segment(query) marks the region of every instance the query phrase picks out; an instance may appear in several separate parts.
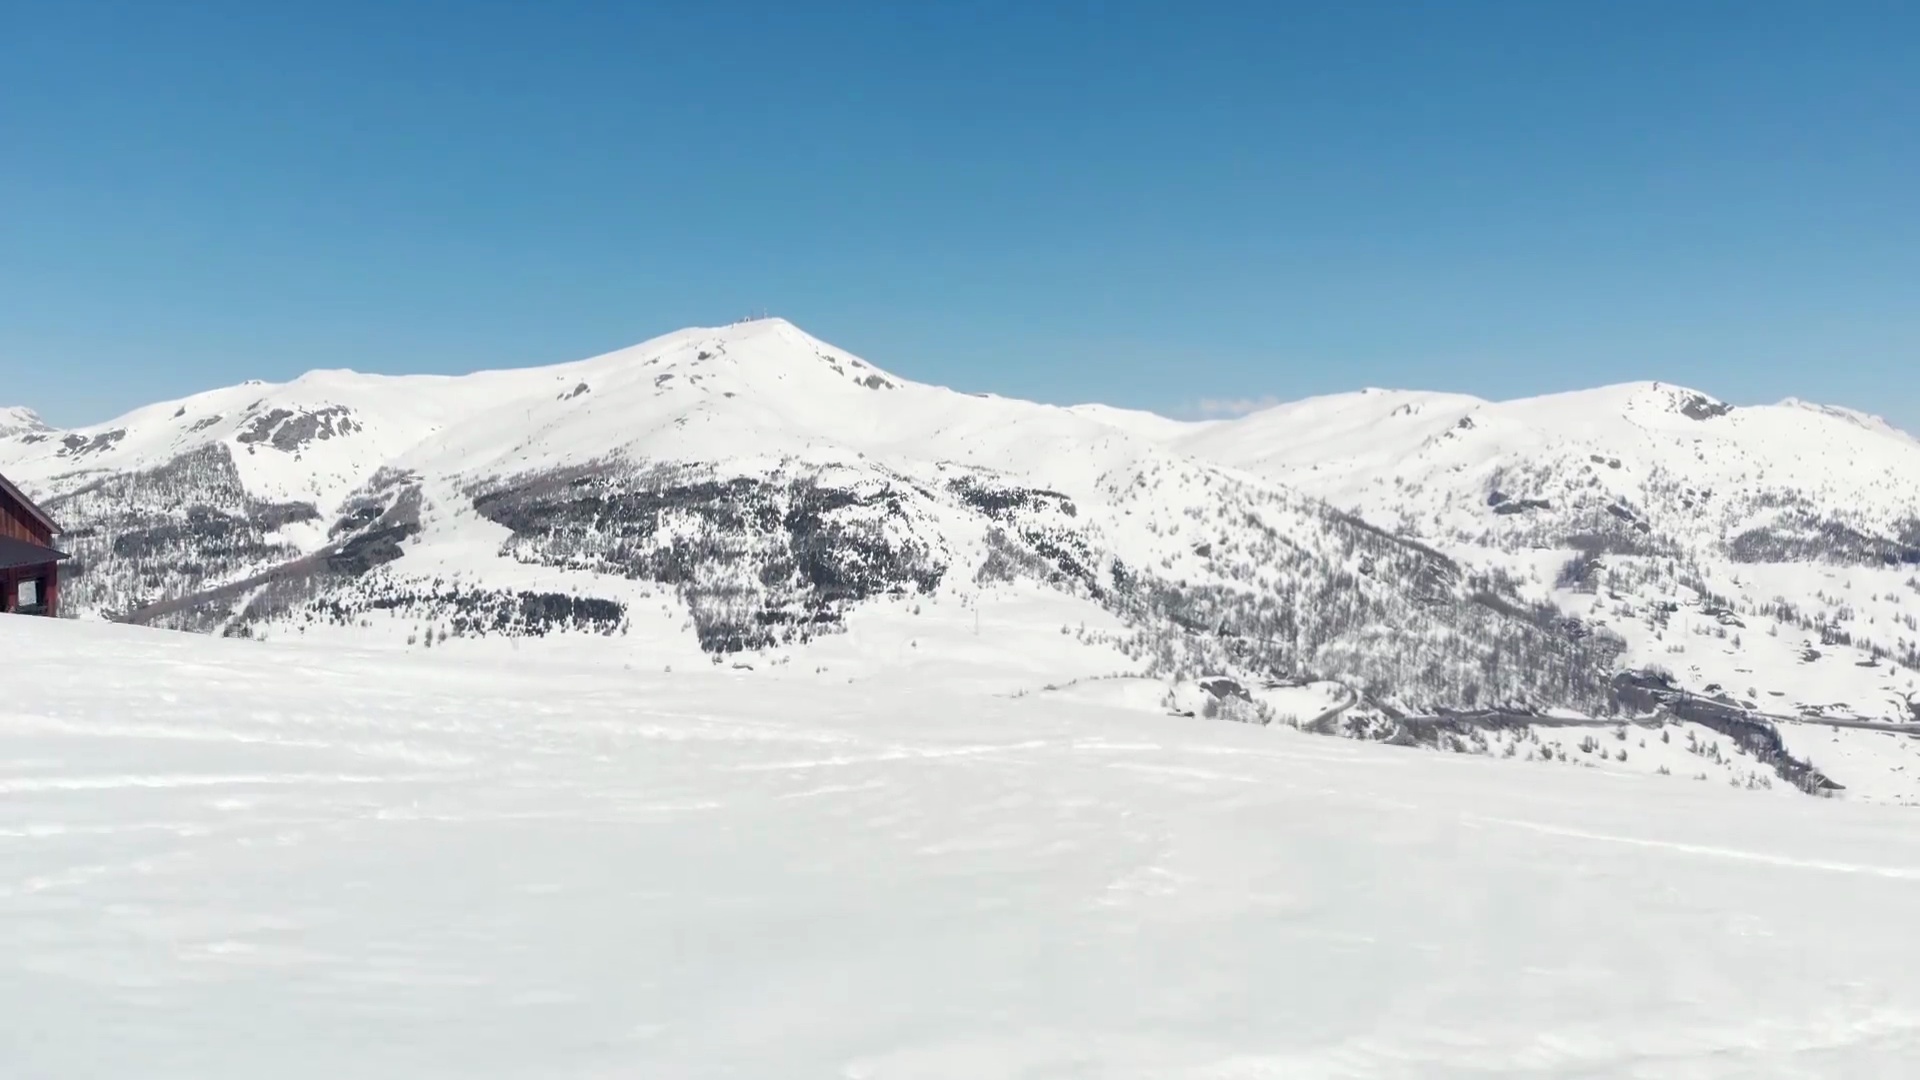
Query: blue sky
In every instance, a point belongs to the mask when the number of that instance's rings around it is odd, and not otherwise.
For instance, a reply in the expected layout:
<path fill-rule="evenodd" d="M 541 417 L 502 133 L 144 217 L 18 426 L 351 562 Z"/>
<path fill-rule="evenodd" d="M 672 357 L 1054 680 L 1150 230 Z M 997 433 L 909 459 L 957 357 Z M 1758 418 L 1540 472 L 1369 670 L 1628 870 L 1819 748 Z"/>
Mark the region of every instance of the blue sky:
<path fill-rule="evenodd" d="M 97 422 L 136 404 L 250 378 L 285 379 L 313 367 L 445 372 L 576 359 L 673 329 L 767 310 L 911 378 L 1055 401 L 1099 400 L 1166 411 L 1387 384 L 1511 396 L 1646 377 L 1687 384 L 1742 402 L 1799 396 L 1865 408 L 1920 430 L 1920 9 L 1910 3 L 1096 3 L 837 4 L 394 2 L 0 3 L 0 403 L 29 404 L 58 424 Z"/>

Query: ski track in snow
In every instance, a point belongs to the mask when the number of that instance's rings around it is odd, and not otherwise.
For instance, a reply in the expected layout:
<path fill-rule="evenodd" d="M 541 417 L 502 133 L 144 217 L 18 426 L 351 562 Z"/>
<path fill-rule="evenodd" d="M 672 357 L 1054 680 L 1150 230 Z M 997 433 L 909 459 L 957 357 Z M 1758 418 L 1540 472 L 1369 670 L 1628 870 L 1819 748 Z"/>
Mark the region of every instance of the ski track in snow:
<path fill-rule="evenodd" d="M 518 663 L 203 639 L 104 625 L 0 620 L 0 653 L 20 672 L 0 719 L 0 1077 L 15 1077 L 1094 1077 L 1908 1077 L 1920 1043 L 1920 945 L 1903 931 L 1920 895 L 1920 836 L 1901 808 L 1774 798 L 1676 778 L 1532 767 L 1065 701 L 926 688 L 907 676 L 780 683 L 554 664 L 530 649 Z"/>
<path fill-rule="evenodd" d="M 1640 837 L 1607 834 L 1499 818 L 1469 818 L 1467 822 L 1482 822 L 1529 830 L 1552 836 L 1636 846 L 1685 854 L 1758 863 L 1774 866 L 1847 874 L 1859 874 L 1907 880 L 1920 880 L 1920 868 L 1875 866 L 1816 859 L 1786 857 L 1768 853 Z"/>

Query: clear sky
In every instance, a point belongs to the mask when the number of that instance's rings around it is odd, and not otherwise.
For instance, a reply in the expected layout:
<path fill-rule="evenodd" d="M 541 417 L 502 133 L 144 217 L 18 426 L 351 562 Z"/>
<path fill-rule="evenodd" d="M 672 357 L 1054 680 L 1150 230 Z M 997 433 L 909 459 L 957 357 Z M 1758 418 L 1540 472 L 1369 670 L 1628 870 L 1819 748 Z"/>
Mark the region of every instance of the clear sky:
<path fill-rule="evenodd" d="M 1512 396 L 1640 378 L 1685 383 L 1740 403 L 1798 396 L 1864 408 L 1920 431 L 1920 3 L 1892 2 L 1134 3 L 527 3 L 502 0 L 134 3 L 0 1 L 0 404 L 29 404 L 59 425 L 98 422 L 137 404 L 251 378 L 286 379 L 312 367 L 449 372 L 576 359 L 681 327 L 769 311 L 910 378 L 1061 402 L 1100 400 L 1179 414 L 1379 384 Z"/>

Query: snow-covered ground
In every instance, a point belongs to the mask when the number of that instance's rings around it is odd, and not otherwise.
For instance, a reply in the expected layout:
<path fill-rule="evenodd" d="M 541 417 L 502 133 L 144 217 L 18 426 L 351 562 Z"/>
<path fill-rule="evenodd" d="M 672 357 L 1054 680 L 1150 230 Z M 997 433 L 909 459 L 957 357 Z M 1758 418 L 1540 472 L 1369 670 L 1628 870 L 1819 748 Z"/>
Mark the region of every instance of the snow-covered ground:
<path fill-rule="evenodd" d="M 1920 897 L 1920 839 L 1911 810 L 1735 790 L 1724 783 L 1409 750 L 1163 713 L 1140 687 L 1092 680 L 1024 695 L 907 665 L 874 666 L 856 677 L 645 664 L 556 648 L 395 650 L 326 643 L 225 640 L 90 623 L 0 618 L 0 995 L 0 1077 L 697 1077 L 976 1078 L 999 1077 L 1910 1077 L 1920 1046 L 1920 943 L 1904 932 Z M 1280 696 L 1305 710 L 1319 691 L 1303 686 Z"/>

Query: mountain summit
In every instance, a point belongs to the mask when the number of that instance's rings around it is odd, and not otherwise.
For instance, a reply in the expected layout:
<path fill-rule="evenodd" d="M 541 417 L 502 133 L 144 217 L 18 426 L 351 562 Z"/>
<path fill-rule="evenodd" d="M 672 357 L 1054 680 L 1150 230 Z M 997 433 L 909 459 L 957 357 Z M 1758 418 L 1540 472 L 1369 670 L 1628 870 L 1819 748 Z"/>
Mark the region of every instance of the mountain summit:
<path fill-rule="evenodd" d="M 0 407 L 0 439 L 9 436 L 48 430 L 48 427 L 34 411 L 23 407 Z"/>

